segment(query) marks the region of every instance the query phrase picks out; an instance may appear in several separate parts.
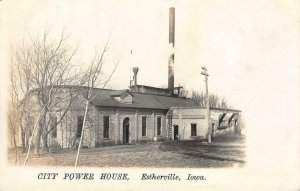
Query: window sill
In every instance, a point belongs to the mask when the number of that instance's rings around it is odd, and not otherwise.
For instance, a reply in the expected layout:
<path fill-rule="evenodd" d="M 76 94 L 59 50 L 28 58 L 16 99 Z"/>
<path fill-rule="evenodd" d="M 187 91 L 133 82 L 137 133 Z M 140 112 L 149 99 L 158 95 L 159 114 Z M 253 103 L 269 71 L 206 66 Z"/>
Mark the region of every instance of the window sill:
<path fill-rule="evenodd" d="M 196 138 L 200 136 L 198 136 L 190 136 L 190 138 Z"/>
<path fill-rule="evenodd" d="M 103 138 L 103 140 L 111 140 L 111 138 Z"/>
<path fill-rule="evenodd" d="M 146 136 L 142 136 L 142 138 L 149 138 Z"/>

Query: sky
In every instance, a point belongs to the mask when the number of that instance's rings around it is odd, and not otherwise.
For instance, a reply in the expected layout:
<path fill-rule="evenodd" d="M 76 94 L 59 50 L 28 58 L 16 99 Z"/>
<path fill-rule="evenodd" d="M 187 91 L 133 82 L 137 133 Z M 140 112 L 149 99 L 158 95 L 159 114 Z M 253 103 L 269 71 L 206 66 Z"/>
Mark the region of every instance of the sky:
<path fill-rule="evenodd" d="M 204 76 L 201 75 L 201 67 L 206 65 L 209 75 L 208 83 L 209 92 L 225 97 L 234 108 L 243 110 L 248 109 L 254 97 L 266 97 L 282 94 L 284 90 L 274 89 L 275 93 L 269 90 L 275 84 L 288 90 L 292 89 L 285 85 L 286 77 L 296 78 L 295 62 L 297 58 L 294 53 L 298 50 L 298 45 L 293 42 L 298 38 L 297 17 L 296 1 L 285 2 L 281 0 L 252 2 L 246 1 L 229 0 L 225 2 L 220 0 L 186 1 L 157 0 L 151 1 L 140 1 L 136 0 L 126 1 L 119 0 L 109 1 L 50 1 L 26 0 L 13 1 L 4 1 L 4 6 L 1 7 L 2 17 L 2 25 L 7 46 L 4 50 L 9 51 L 9 45 L 15 45 L 21 42 L 24 37 L 40 35 L 46 27 L 50 28 L 50 34 L 54 40 L 64 31 L 70 36 L 68 43 L 72 46 L 80 47 L 73 63 L 84 66 L 88 64 L 93 57 L 96 49 L 101 50 L 111 33 L 108 56 L 103 69 L 105 75 L 110 74 L 116 62 L 120 61 L 118 67 L 107 87 L 115 89 L 124 89 L 129 87 L 129 81 L 132 77 L 132 67 L 139 67 L 138 78 L 138 84 L 160 87 L 167 87 L 168 71 L 168 59 L 171 50 L 168 40 L 168 20 L 170 7 L 175 7 L 175 86 L 183 86 L 190 91 L 195 90 L 200 92 L 205 90 Z M 283 67 L 289 64 L 293 67 Z"/>
<path fill-rule="evenodd" d="M 104 70 L 105 74 L 109 74 L 117 60 L 121 61 L 107 88 L 122 89 L 128 88 L 130 78 L 132 78 L 132 67 L 139 67 L 138 84 L 160 87 L 167 87 L 168 69 L 168 59 L 170 52 L 170 48 L 168 40 L 168 20 L 170 7 L 175 7 L 175 86 L 183 86 L 188 90 L 204 91 L 204 78 L 201 74 L 201 66 L 207 66 L 209 75 L 209 92 L 226 97 L 229 103 L 235 107 L 241 107 L 243 95 L 245 91 L 245 83 L 243 79 L 244 72 L 251 70 L 251 66 L 244 60 L 247 43 L 247 15 L 241 14 L 242 10 L 240 6 L 246 6 L 237 1 L 232 3 L 226 3 L 219 1 L 141 1 L 80 1 L 75 3 L 70 1 L 31 1 L 13 1 L 8 3 L 4 13 L 5 17 L 4 24 L 10 44 L 18 44 L 24 37 L 39 35 L 45 28 L 50 27 L 50 34 L 55 38 L 64 30 L 70 37 L 70 45 L 80 46 L 74 62 L 83 65 L 89 63 L 95 52 L 96 48 L 101 50 L 111 33 L 110 48 Z"/>
<path fill-rule="evenodd" d="M 94 56 L 96 49 L 101 50 L 110 36 L 109 50 L 103 70 L 104 74 L 108 76 L 114 67 L 115 63 L 119 61 L 118 67 L 106 88 L 121 89 L 128 88 L 130 79 L 132 79 L 132 67 L 139 67 L 138 78 L 138 84 L 160 87 L 167 87 L 168 71 L 168 60 L 171 50 L 168 40 L 168 32 L 169 7 L 175 7 L 175 86 L 183 86 L 191 93 L 192 89 L 200 92 L 205 90 L 204 76 L 201 75 L 201 67 L 206 65 L 209 75 L 208 84 L 210 93 L 225 97 L 234 108 L 243 110 L 248 109 L 254 97 L 266 98 L 277 94 L 280 100 L 281 94 L 293 88 L 286 86 L 287 77 L 296 78 L 299 67 L 295 69 L 297 57 L 298 46 L 295 40 L 299 39 L 297 1 L 267 0 L 257 2 L 232 0 L 224 1 L 219 0 L 187 1 L 164 0 L 144 1 L 135 0 L 125 1 L 120 0 L 106 1 L 60 1 L 56 0 L 42 1 L 34 0 L 12 1 L 4 1 L 1 7 L 3 39 L 7 46 L 1 49 L 9 56 L 9 46 L 19 44 L 24 37 L 40 35 L 46 27 L 50 29 L 50 36 L 55 40 L 63 31 L 70 36 L 68 43 L 74 47 L 79 47 L 74 63 L 79 65 L 86 66 Z M 275 84 L 283 88 L 274 89 L 275 92 L 270 91 Z"/>

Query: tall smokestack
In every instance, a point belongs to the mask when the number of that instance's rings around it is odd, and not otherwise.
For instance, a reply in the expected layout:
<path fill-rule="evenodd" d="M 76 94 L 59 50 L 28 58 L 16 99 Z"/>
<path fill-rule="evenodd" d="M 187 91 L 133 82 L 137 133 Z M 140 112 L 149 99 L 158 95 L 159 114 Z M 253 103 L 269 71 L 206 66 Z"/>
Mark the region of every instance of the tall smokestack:
<path fill-rule="evenodd" d="M 169 44 L 172 44 L 172 47 L 176 46 L 175 45 L 175 8 L 173 7 L 171 7 L 169 11 Z"/>
<path fill-rule="evenodd" d="M 169 44 L 172 49 L 171 54 L 169 57 L 168 72 L 168 89 L 171 90 L 171 94 L 173 94 L 174 84 L 174 56 L 175 38 L 175 8 L 173 7 L 172 6 L 169 10 Z"/>

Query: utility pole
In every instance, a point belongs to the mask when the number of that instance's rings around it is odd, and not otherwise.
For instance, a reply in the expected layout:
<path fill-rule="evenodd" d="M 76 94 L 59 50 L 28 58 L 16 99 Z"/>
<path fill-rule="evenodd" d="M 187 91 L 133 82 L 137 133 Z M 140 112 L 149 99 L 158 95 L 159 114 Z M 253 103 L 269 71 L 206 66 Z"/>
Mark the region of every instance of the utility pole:
<path fill-rule="evenodd" d="M 208 86 L 208 78 L 209 74 L 207 73 L 207 69 L 204 65 L 202 68 L 201 66 L 202 71 L 201 74 L 205 76 L 205 80 L 206 92 L 206 100 L 207 106 L 206 104 L 207 116 L 206 114 L 207 118 L 206 116 L 207 127 L 208 131 L 207 136 L 208 143 L 212 142 L 211 141 L 211 129 L 209 125 L 209 119 L 210 115 L 209 108 L 209 101 Z"/>

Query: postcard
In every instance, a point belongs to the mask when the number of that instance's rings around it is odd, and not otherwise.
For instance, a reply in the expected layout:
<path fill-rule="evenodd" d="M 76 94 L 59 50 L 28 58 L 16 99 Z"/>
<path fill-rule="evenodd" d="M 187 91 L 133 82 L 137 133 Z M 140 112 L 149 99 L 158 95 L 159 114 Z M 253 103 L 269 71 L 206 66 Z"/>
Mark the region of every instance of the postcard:
<path fill-rule="evenodd" d="M 138 1 L 103 0 L 95 1 L 4 1 L 0 2 L 1 44 L 1 136 L 1 147 L 0 190 L 164 190 L 168 189 L 181 190 L 300 190 L 300 130 L 299 126 L 300 102 L 300 74 L 299 1 L 269 0 L 258 1 L 212 0 L 199 1 L 195 0 L 183 1 L 172 0 Z"/>

